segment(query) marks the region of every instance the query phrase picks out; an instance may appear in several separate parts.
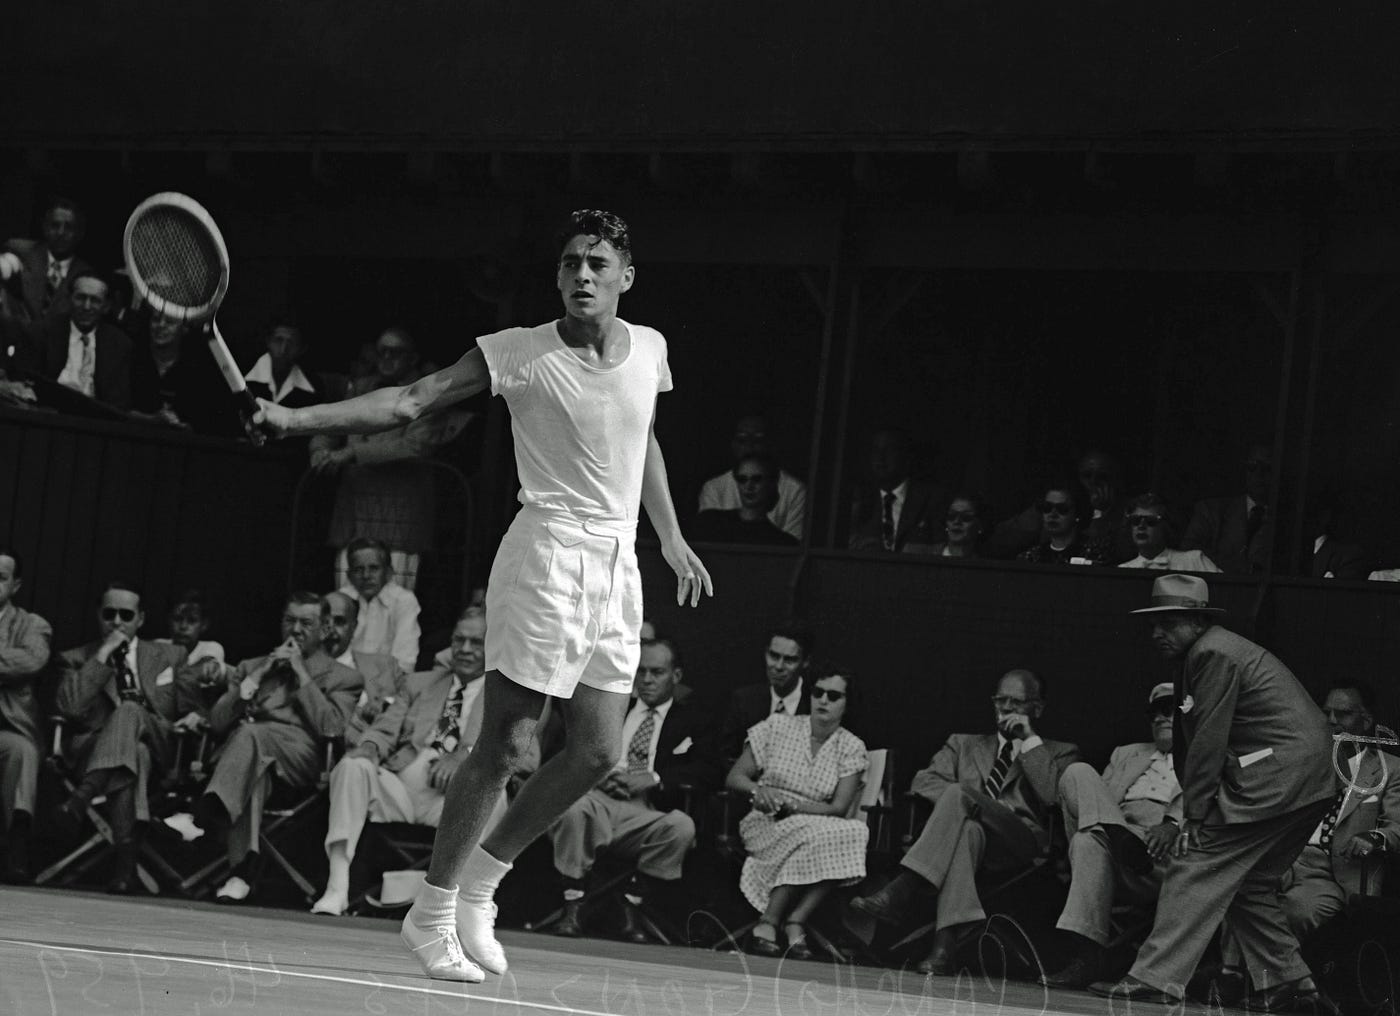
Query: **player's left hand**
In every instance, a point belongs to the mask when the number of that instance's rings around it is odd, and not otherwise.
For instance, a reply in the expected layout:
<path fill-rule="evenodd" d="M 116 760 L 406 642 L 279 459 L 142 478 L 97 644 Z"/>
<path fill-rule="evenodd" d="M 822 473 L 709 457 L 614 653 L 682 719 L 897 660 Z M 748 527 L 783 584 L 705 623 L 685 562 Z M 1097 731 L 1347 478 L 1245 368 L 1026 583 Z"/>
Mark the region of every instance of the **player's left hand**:
<path fill-rule="evenodd" d="M 698 605 L 702 592 L 708 596 L 713 596 L 713 588 L 710 576 L 704 565 L 683 539 L 677 539 L 662 546 L 663 556 L 677 576 L 677 604 L 682 607 L 688 599 L 692 607 Z"/>

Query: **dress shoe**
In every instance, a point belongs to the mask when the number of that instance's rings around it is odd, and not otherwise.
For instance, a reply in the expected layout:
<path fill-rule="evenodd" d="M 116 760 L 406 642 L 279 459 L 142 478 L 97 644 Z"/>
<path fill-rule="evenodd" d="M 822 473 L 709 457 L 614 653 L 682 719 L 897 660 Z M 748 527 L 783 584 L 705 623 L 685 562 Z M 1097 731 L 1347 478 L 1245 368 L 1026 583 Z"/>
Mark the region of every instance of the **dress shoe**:
<path fill-rule="evenodd" d="M 564 903 L 563 914 L 553 927 L 553 933 L 558 936 L 574 938 L 581 937 L 584 932 L 581 916 L 582 900 L 571 900 Z"/>
<path fill-rule="evenodd" d="M 428 928 L 419 928 L 412 921 L 411 916 L 406 915 L 401 926 L 401 940 L 417 958 L 430 978 L 470 983 L 482 983 L 485 978 L 485 972 L 467 957 L 463 951 L 455 929 L 451 924 L 434 925 Z"/>
<path fill-rule="evenodd" d="M 915 892 L 909 880 L 919 878 L 911 874 L 901 874 L 883 888 L 874 893 L 852 899 L 849 905 L 856 911 L 879 921 L 894 925 L 903 924 L 909 915 Z"/>
<path fill-rule="evenodd" d="M 761 921 L 750 933 L 748 939 L 748 952 L 754 955 L 769 957 L 777 957 L 782 954 L 782 950 L 777 941 L 777 930 L 774 926 Z M 772 937 L 762 936 L 755 933 L 759 927 L 766 927 L 771 931 Z"/>
<path fill-rule="evenodd" d="M 637 944 L 647 944 L 652 943 L 653 939 L 646 927 L 638 906 L 624 899 L 621 906 L 621 922 L 618 935 L 624 940 Z"/>
<path fill-rule="evenodd" d="M 806 928 L 799 922 L 790 922 L 784 925 L 784 929 L 788 944 L 786 956 L 794 960 L 814 960 L 814 954 L 806 940 Z"/>
<path fill-rule="evenodd" d="M 924 975 L 937 976 L 950 976 L 956 971 L 956 963 L 954 950 L 940 944 L 934 946 L 926 958 L 918 963 L 915 968 L 916 972 Z"/>
<path fill-rule="evenodd" d="M 1340 1009 L 1333 1000 L 1314 986 L 1302 987 L 1295 983 L 1278 986 L 1267 991 L 1254 993 L 1246 998 L 1245 1007 L 1255 1013 L 1302 1013 L 1311 1016 L 1340 1016 Z"/>
<path fill-rule="evenodd" d="M 1120 982 L 1101 981 L 1090 984 L 1088 989 L 1092 994 L 1112 1000 L 1129 1002 L 1138 1001 L 1167 1005 L 1177 1005 L 1181 1001 L 1150 985 L 1144 983 L 1132 977 L 1125 977 Z"/>
<path fill-rule="evenodd" d="M 1041 982 L 1044 986 L 1052 988 L 1083 989 L 1101 978 L 1103 965 L 1103 947 L 1093 944 L 1081 947 L 1065 966 L 1055 973 L 1041 977 Z"/>
<path fill-rule="evenodd" d="M 33 879 L 33 874 L 30 866 L 27 833 L 12 830 L 7 843 L 5 865 L 0 877 L 5 883 L 17 885 L 29 884 Z"/>
<path fill-rule="evenodd" d="M 129 895 L 137 893 L 143 888 L 137 876 L 137 865 L 138 847 L 130 841 L 115 844 L 115 861 L 112 875 L 106 886 L 106 890 L 109 894 L 120 895 Z"/>
<path fill-rule="evenodd" d="M 75 797 L 70 797 L 52 811 L 48 824 L 58 839 L 64 842 L 76 840 L 82 832 L 86 818 L 86 804 Z"/>

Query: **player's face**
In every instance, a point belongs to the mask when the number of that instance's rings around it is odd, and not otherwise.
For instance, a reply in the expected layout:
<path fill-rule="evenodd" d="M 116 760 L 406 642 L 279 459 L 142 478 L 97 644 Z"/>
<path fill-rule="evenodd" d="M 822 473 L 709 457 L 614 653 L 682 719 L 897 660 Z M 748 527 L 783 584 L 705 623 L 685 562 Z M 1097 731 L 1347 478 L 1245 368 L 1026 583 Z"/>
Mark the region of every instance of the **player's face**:
<path fill-rule="evenodd" d="M 8 604 L 21 585 L 21 581 L 16 575 L 16 563 L 10 556 L 0 554 L 0 610 L 4 609 Z"/>
<path fill-rule="evenodd" d="M 563 299 L 566 312 L 570 317 L 587 321 L 603 321 L 616 315 L 620 296 L 631 287 L 635 273 L 634 267 L 626 263 L 610 243 L 595 236 L 577 235 L 566 244 L 561 254 L 557 272 L 556 285 Z"/>
<path fill-rule="evenodd" d="M 471 681 L 482 676 L 484 672 L 484 654 L 486 623 L 483 617 L 472 616 L 459 621 L 453 631 L 451 640 L 452 656 L 452 669 L 457 676 L 465 681 Z"/>
<path fill-rule="evenodd" d="M 134 639 L 144 620 L 139 597 L 135 592 L 119 589 L 112 589 L 105 592 L 102 597 L 98 615 L 101 633 L 104 639 L 118 630 L 126 640 Z"/>
<path fill-rule="evenodd" d="M 662 644 L 651 644 L 642 647 L 634 688 L 635 693 L 642 702 L 653 708 L 673 698 L 676 685 L 680 679 L 680 670 L 673 665 L 670 648 Z"/>
<path fill-rule="evenodd" d="M 107 286 L 99 279 L 89 276 L 84 276 L 75 281 L 72 292 L 72 319 L 81 331 L 88 332 L 97 324 L 107 307 Z"/>
<path fill-rule="evenodd" d="M 72 254 L 81 237 L 81 232 L 75 213 L 69 208 L 56 208 L 51 210 L 45 218 L 43 225 L 43 231 L 46 245 L 55 258 L 64 260 Z"/>

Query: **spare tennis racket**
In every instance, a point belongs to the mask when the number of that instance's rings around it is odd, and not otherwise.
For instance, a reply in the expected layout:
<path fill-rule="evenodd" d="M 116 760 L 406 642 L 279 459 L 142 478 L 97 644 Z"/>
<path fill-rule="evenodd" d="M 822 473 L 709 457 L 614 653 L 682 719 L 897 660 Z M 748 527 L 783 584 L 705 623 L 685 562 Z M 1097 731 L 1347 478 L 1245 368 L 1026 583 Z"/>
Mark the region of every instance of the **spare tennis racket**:
<path fill-rule="evenodd" d="M 125 228 L 123 244 L 125 262 L 135 290 L 154 312 L 178 320 L 202 325 L 214 358 L 248 423 L 258 408 L 217 326 L 216 313 L 228 289 L 230 266 L 227 248 L 218 227 L 206 209 L 189 196 L 174 192 L 162 192 L 145 199 L 132 213 Z M 249 433 L 257 441 L 259 432 L 249 426 Z"/>

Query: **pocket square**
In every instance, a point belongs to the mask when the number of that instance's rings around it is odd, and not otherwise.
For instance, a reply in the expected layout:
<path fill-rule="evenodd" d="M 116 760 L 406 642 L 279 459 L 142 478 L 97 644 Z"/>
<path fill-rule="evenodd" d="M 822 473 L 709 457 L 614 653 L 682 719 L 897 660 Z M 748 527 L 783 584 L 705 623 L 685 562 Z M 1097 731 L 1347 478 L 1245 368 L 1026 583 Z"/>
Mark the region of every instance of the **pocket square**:
<path fill-rule="evenodd" d="M 172 667 L 167 667 L 156 676 L 155 683 L 157 687 L 168 685 L 174 683 L 174 673 Z"/>
<path fill-rule="evenodd" d="M 1194 707 L 1194 700 L 1192 696 L 1188 694 L 1182 701 L 1179 707 L 1181 712 L 1184 714 L 1191 712 Z"/>
<path fill-rule="evenodd" d="M 1269 747 L 1252 752 L 1245 755 L 1239 756 L 1238 760 L 1241 768 L 1246 768 L 1265 758 L 1270 757 L 1273 753 L 1273 749 Z"/>
<path fill-rule="evenodd" d="M 692 737 L 687 736 L 673 749 L 672 754 L 677 755 L 687 753 L 693 745 Z"/>
<path fill-rule="evenodd" d="M 1379 802 L 1379 795 L 1371 795 L 1363 800 L 1361 803 L 1363 805 L 1377 803 Z"/>

